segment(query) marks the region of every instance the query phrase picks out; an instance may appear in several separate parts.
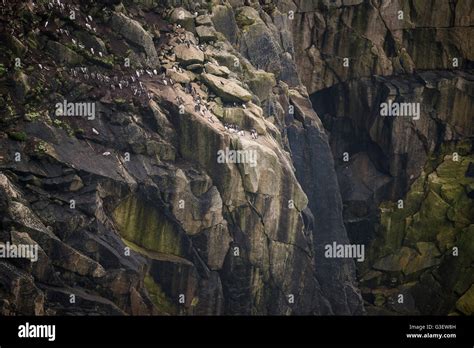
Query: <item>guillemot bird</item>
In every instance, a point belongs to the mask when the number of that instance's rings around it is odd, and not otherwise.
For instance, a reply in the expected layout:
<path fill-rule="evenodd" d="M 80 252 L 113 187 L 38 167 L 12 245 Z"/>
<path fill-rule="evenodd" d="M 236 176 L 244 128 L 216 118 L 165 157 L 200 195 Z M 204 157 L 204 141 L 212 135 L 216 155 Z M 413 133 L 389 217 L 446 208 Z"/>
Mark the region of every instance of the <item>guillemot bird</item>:
<path fill-rule="evenodd" d="M 193 93 L 192 92 L 192 89 L 190 83 L 186 83 L 185 88 L 185 92 L 189 94 Z"/>

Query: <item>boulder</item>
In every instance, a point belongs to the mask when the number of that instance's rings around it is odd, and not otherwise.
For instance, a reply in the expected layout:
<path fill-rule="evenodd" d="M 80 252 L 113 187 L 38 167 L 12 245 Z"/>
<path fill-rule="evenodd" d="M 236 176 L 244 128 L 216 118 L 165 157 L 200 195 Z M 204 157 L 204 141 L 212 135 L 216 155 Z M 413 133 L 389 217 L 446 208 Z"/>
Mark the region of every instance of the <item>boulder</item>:
<path fill-rule="evenodd" d="M 257 70 L 252 78 L 248 81 L 249 86 L 252 91 L 261 101 L 265 101 L 268 97 L 272 90 L 272 89 L 276 84 L 275 76 L 271 73 L 266 72 L 262 70 Z"/>
<path fill-rule="evenodd" d="M 207 73 L 218 76 L 222 77 L 226 77 L 231 73 L 229 69 L 227 67 L 213 64 L 209 62 L 204 65 L 205 68 Z"/>
<path fill-rule="evenodd" d="M 235 55 L 227 51 L 216 49 L 212 47 L 208 46 L 206 53 L 206 60 L 214 60 L 220 65 L 225 66 L 234 72 L 238 73 L 242 73 L 242 63 L 240 59 Z"/>
<path fill-rule="evenodd" d="M 170 15 L 170 21 L 171 23 L 175 23 L 180 25 L 187 30 L 193 32 L 194 30 L 194 17 L 190 12 L 185 9 L 181 7 L 178 7 L 173 10 Z"/>
<path fill-rule="evenodd" d="M 223 118 L 224 122 L 235 124 L 244 129 L 255 129 L 257 133 L 261 135 L 264 134 L 266 129 L 264 120 L 260 117 L 253 111 L 251 107 L 244 109 L 240 107 L 228 107 L 224 109 Z"/>
<path fill-rule="evenodd" d="M 53 56 L 57 63 L 62 64 L 77 65 L 81 64 L 84 60 L 82 56 L 78 54 L 71 49 L 55 41 L 48 41 L 47 47 L 47 51 Z"/>
<path fill-rule="evenodd" d="M 211 18 L 207 15 L 201 15 L 197 17 L 195 21 L 197 25 L 202 26 L 212 26 L 213 24 Z"/>
<path fill-rule="evenodd" d="M 235 44 L 237 40 L 239 32 L 235 18 L 234 10 L 229 6 L 218 5 L 213 7 L 212 14 L 212 21 L 215 28 L 225 36 L 230 43 Z"/>
<path fill-rule="evenodd" d="M 204 42 L 216 41 L 218 37 L 217 36 L 217 32 L 213 27 L 207 26 L 197 26 L 196 29 L 197 34 L 201 41 Z"/>
<path fill-rule="evenodd" d="M 236 17 L 238 26 L 242 28 L 249 26 L 257 22 L 261 22 L 261 20 L 259 14 L 257 10 L 253 8 L 248 6 L 245 6 L 238 9 Z"/>
<path fill-rule="evenodd" d="M 204 61 L 204 53 L 200 50 L 194 46 L 187 47 L 187 45 L 182 44 L 175 47 L 176 59 L 185 66 L 193 64 L 202 64 Z"/>
<path fill-rule="evenodd" d="M 167 69 L 166 71 L 166 75 L 176 82 L 185 84 L 190 82 L 191 80 L 187 74 L 183 72 L 184 73 L 181 73 L 172 69 Z"/>

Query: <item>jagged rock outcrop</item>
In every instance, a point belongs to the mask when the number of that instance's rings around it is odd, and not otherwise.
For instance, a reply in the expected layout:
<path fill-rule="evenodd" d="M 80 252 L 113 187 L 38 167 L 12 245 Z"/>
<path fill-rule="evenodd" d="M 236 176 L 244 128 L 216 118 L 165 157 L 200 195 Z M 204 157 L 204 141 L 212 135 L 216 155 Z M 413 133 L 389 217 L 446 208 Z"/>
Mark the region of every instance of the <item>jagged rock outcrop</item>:
<path fill-rule="evenodd" d="M 252 96 L 249 92 L 234 82 L 221 77 L 216 76 L 211 74 L 203 74 L 202 76 L 203 80 L 223 101 L 228 102 L 247 102 L 251 100 Z"/>
<path fill-rule="evenodd" d="M 142 48 L 145 53 L 148 60 L 148 64 L 157 64 L 157 53 L 153 42 L 153 38 L 150 33 L 143 29 L 139 22 L 129 18 L 121 13 L 113 13 L 111 20 L 111 28 L 115 31 L 122 35 L 125 39 L 129 41 L 133 44 L 137 45 Z"/>
<path fill-rule="evenodd" d="M 313 94 L 312 100 L 330 134 L 330 139 L 345 208 L 344 217 L 351 240 L 371 246 L 369 259 L 358 268 L 366 301 L 377 306 L 371 310 L 374 314 L 392 313 L 415 314 L 447 314 L 455 311 L 456 301 L 468 290 L 474 279 L 468 265 L 472 261 L 470 249 L 472 242 L 469 238 L 474 206 L 470 193 L 473 180 L 467 172 L 472 159 L 473 129 L 472 125 L 473 95 L 473 74 L 457 71 L 425 71 L 409 76 L 376 77 L 342 83 Z M 419 114 L 402 117 L 385 117 L 381 115 L 381 106 L 390 100 L 400 103 L 419 103 Z M 424 297 L 428 290 L 437 298 L 436 305 Z M 402 294 L 408 301 L 398 305 L 397 297 Z M 445 273 L 449 266 L 454 271 Z"/>
<path fill-rule="evenodd" d="M 289 21 L 292 28 L 296 65 L 304 84 L 310 93 L 326 88 L 343 81 L 376 75 L 410 74 L 417 69 L 432 69 L 471 68 L 474 60 L 474 52 L 471 42 L 474 17 L 469 0 L 450 2 L 439 0 L 429 0 L 424 2 L 396 0 L 392 1 L 313 1 L 297 0 L 293 1 L 282 1 L 281 12 L 294 11 L 294 21 Z M 344 58 L 348 58 L 348 65 L 344 65 Z M 456 57 L 457 65 L 453 64 Z"/>
<path fill-rule="evenodd" d="M 13 73 L 13 67 L 3 60 L 0 78 L 7 83 L 1 105 L 4 110 L 0 135 L 1 152 L 0 201 L 2 241 L 36 243 L 41 249 L 38 264 L 2 261 L 1 267 L 13 269 L 8 277 L 2 277 L 2 314 L 181 314 L 363 314 L 352 261 L 322 264 L 321 245 L 327 241 L 347 239 L 342 221 L 339 196 L 330 150 L 319 120 L 300 84 L 293 57 L 284 53 L 290 37 L 282 43 L 266 12 L 217 4 L 204 9 L 191 2 L 175 9 L 151 2 L 146 4 L 98 2 L 87 6 L 74 1 L 62 10 L 61 5 L 8 7 L 5 15 L 11 18 L 26 15 L 32 19 L 7 34 L 16 38 L 32 31 L 27 54 L 20 56 L 25 70 L 21 78 Z M 309 182 L 313 168 L 302 170 L 306 158 L 291 156 L 308 151 L 319 162 L 318 185 L 314 190 Z M 56 103 L 84 103 L 78 115 L 61 116 Z M 82 8 L 74 27 L 65 16 L 71 6 Z M 315 196 L 323 195 L 335 203 L 335 209 L 325 209 Z M 249 156 L 234 163 L 230 154 Z M 320 145 L 310 150 L 312 137 L 318 138 Z M 254 23 L 242 19 L 246 10 Z M 289 114 L 289 105 L 294 105 L 298 112 Z M 325 214 L 332 214 L 325 226 Z M 45 21 L 54 16 L 54 25 Z"/>
<path fill-rule="evenodd" d="M 314 106 L 330 135 L 330 144 L 335 159 L 338 179 L 344 205 L 344 220 L 352 242 L 367 245 L 376 244 L 370 252 L 376 256 L 359 267 L 359 275 L 364 282 L 365 299 L 371 311 L 375 299 L 379 307 L 373 312 L 387 314 L 380 307 L 389 308 L 390 313 L 427 313 L 446 314 L 453 310 L 456 301 L 468 288 L 469 280 L 460 288 L 450 289 L 453 283 L 440 281 L 446 274 L 427 276 L 431 271 L 444 269 L 447 248 L 426 243 L 421 224 L 410 227 L 410 242 L 406 245 L 397 244 L 407 236 L 403 229 L 395 228 L 399 232 L 386 234 L 386 230 L 405 223 L 400 216 L 387 220 L 384 207 L 379 207 L 382 201 L 403 199 L 416 179 L 430 173 L 449 151 L 461 154 L 461 161 L 472 152 L 472 71 L 473 51 L 470 42 L 473 32 L 472 23 L 473 19 L 472 8 L 467 1 L 429 1 L 422 3 L 414 1 L 298 1 L 282 0 L 250 8 L 235 5 L 243 48 L 257 41 L 270 55 L 260 52 L 254 58 L 254 64 L 264 64 L 290 85 L 297 83 L 279 70 L 280 65 L 273 63 L 277 55 L 294 57 L 299 77 L 309 92 Z M 400 102 L 417 102 L 421 104 L 420 120 L 381 117 L 379 106 L 389 100 Z M 368 272 L 367 263 L 371 266 L 382 261 L 393 261 L 391 266 L 417 277 L 416 296 L 406 294 L 413 278 L 399 278 L 395 284 L 388 274 L 381 275 L 379 269 Z M 318 163 L 321 151 L 312 159 L 310 148 L 319 142 L 313 139 L 304 153 L 306 164 L 297 168 L 296 174 L 309 196 L 308 187 L 317 186 L 314 182 L 305 186 L 302 176 L 309 163 Z M 420 296 L 430 285 L 434 296 L 441 299 L 436 307 Z M 404 306 L 390 307 L 389 303 L 401 292 L 408 296 Z M 252 38 L 252 27 L 262 24 L 261 18 L 267 26 L 262 37 Z M 376 250 L 386 244 L 393 246 L 395 241 L 396 254 Z M 452 282 L 460 281 L 458 271 L 466 267 L 461 260 L 456 267 Z M 437 219 L 445 225 L 456 224 L 444 213 Z M 461 199 L 465 215 L 473 203 L 468 199 Z M 455 184 L 445 186 L 444 192 L 462 190 L 461 186 Z M 429 224 L 433 216 L 420 213 L 419 221 Z M 290 127 L 287 138 L 301 142 L 302 134 L 293 136 Z M 463 245 L 463 254 L 467 252 L 464 243 L 471 243 L 457 235 L 456 242 Z M 438 237 L 444 240 L 455 232 L 449 229 Z M 428 191 L 422 190 L 419 195 L 427 195 Z M 330 230 L 337 236 L 334 225 Z M 421 229 L 418 236 L 412 232 Z M 428 194 L 427 207 L 431 200 Z M 466 195 L 470 192 L 467 184 Z"/>

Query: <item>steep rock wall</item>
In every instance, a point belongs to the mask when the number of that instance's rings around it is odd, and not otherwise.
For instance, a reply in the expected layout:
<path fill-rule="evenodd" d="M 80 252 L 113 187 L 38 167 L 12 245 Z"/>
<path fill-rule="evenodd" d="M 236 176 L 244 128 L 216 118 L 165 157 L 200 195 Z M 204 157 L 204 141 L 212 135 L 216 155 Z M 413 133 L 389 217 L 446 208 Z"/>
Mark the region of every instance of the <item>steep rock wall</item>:
<path fill-rule="evenodd" d="M 300 85 L 293 58 L 284 54 L 285 44 L 275 37 L 275 27 L 262 9 L 244 9 L 243 4 L 198 6 L 193 2 L 172 8 L 162 3 L 105 1 L 91 4 L 70 3 L 80 14 L 76 21 L 67 18 L 61 6 L 9 5 L 4 14 L 14 29 L 1 31 L 7 45 L 1 56 L 2 120 L 1 141 L 1 241 L 37 243 L 43 252 L 37 264 L 1 260 L 0 265 L 10 272 L 2 272 L 2 314 L 350 314 L 363 312 L 361 298 L 356 286 L 352 261 L 321 266 L 320 244 L 327 240 L 346 240 L 330 150 L 319 119 L 310 106 L 308 96 Z M 292 154 L 309 150 L 311 137 L 319 139 L 321 156 L 311 148 L 312 156 L 324 165 L 318 177 L 333 176 L 328 183 L 322 182 L 314 189 L 309 186 L 312 169 L 303 174 L 304 157 L 293 159 Z M 64 100 L 95 103 L 95 118 L 56 117 L 55 104 Z M 255 151 L 258 160 L 253 163 L 219 163 L 218 150 Z M 334 211 L 314 201 L 320 192 L 334 202 Z M 263 43 L 278 56 L 255 52 Z M 206 107 L 206 112 L 194 108 L 197 95 Z M 229 131 L 228 124 L 241 128 L 243 136 Z M 247 23 L 241 12 L 248 10 L 254 22 Z M 18 55 L 23 65 L 15 70 L 12 64 Z M 326 213 L 333 215 L 327 225 L 323 225 Z M 296 107 L 298 112 L 289 114 L 289 105 Z M 20 23 L 14 18 L 29 18 Z"/>

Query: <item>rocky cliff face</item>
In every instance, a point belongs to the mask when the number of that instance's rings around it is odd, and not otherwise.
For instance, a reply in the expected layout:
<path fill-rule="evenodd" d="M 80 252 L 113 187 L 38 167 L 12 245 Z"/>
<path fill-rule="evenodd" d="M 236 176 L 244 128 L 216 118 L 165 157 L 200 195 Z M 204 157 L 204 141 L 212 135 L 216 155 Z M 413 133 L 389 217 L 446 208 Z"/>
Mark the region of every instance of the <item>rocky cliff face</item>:
<path fill-rule="evenodd" d="M 351 315 L 368 313 L 385 314 L 472 313 L 472 131 L 473 90 L 472 7 L 468 0 L 446 1 L 279 0 L 275 1 L 101 1 L 93 3 L 39 1 L 4 6 L 1 13 L 0 98 L 0 181 L 1 243 L 39 245 L 38 262 L 0 259 L 1 314 L 182 314 L 186 315 L 247 314 L 322 314 Z M 390 100 L 419 102 L 422 106 L 419 120 L 379 117 L 379 104 Z M 353 258 L 327 258 L 324 248 L 330 243 L 367 245 L 366 260 L 356 268 Z M 58 115 L 58 109 L 67 110 L 72 103 L 70 116 Z M 436 221 L 440 228 L 430 229 L 431 221 Z M 405 209 L 397 208 L 401 198 Z M 459 257 L 452 254 L 458 246 Z"/>
<path fill-rule="evenodd" d="M 368 259 L 357 269 L 368 311 L 375 314 L 440 314 L 455 313 L 472 314 L 472 284 L 474 280 L 471 246 L 473 214 L 472 187 L 473 111 L 472 39 L 473 7 L 469 1 L 334 1 L 308 2 L 302 1 L 298 6 L 293 24 L 296 66 L 311 95 L 312 102 L 329 134 L 344 206 L 344 219 L 351 242 L 371 245 Z M 381 105 L 390 101 L 401 103 L 418 103 L 421 111 L 417 117 L 381 117 Z"/>
<path fill-rule="evenodd" d="M 281 38 L 273 21 L 257 3 L 252 8 L 241 3 L 173 6 L 164 3 L 103 1 L 88 5 L 79 3 L 28 2 L 3 8 L 2 92 L 0 201 L 2 243 L 38 245 L 40 257 L 35 264 L 11 259 L 1 261 L 1 314 L 363 314 L 362 301 L 355 279 L 353 261 L 329 262 L 321 257 L 323 243 L 348 240 L 342 220 L 342 207 L 331 151 L 322 124 L 313 110 L 287 45 L 293 46 L 291 35 Z M 70 102 L 95 107 L 91 114 L 59 116 L 57 102 L 66 111 Z M 231 163 L 219 160 L 222 151 L 255 155 L 255 160 Z"/>
<path fill-rule="evenodd" d="M 442 0 L 414 1 L 392 0 L 335 0 L 301 1 L 282 1 L 284 11 L 295 11 L 295 20 L 291 22 L 294 35 L 296 65 L 305 86 L 312 93 L 344 81 L 377 75 L 388 76 L 392 75 L 411 74 L 418 70 L 453 69 L 453 59 L 457 58 L 457 69 L 472 69 L 473 54 L 472 39 L 474 14 L 472 4 L 469 0 L 446 1 Z M 349 64 L 343 65 L 346 57 Z"/>
<path fill-rule="evenodd" d="M 390 311 L 407 314 L 445 314 L 455 310 L 457 300 L 467 292 L 473 281 L 471 245 L 473 208 L 472 195 L 472 136 L 473 81 L 471 75 L 459 72 L 419 72 L 416 77 L 403 76 L 366 79 L 334 86 L 314 96 L 314 103 L 324 115 L 324 122 L 331 133 L 331 147 L 337 160 L 336 168 L 345 206 L 344 217 L 350 240 L 372 246 L 368 260 L 359 269 L 367 299 L 379 307 L 386 303 Z M 405 101 L 418 100 L 422 106 L 419 120 L 403 118 L 380 118 L 379 105 L 391 97 Z M 438 299 L 435 303 L 425 298 L 427 292 Z M 400 295 L 407 297 L 403 304 L 398 304 L 396 298 Z M 350 154 L 348 160 L 344 160 L 343 153 Z"/>

